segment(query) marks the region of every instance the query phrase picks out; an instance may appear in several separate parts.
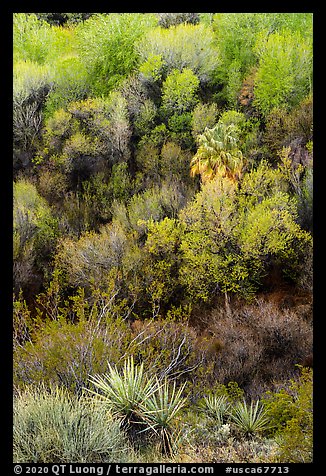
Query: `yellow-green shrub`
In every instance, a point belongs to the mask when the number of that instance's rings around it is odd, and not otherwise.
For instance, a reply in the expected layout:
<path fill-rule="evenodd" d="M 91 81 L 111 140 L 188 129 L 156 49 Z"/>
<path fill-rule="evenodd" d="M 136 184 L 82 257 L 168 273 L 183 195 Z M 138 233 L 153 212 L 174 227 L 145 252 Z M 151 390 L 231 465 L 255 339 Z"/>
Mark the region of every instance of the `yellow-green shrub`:
<path fill-rule="evenodd" d="M 264 398 L 265 406 L 268 412 L 271 424 L 272 432 L 278 436 L 278 462 L 284 462 L 305 463 L 312 462 L 313 458 L 313 373 L 311 369 L 307 368 L 301 368 L 301 372 L 298 379 L 290 381 L 288 388 L 284 388 L 277 392 L 268 392 Z"/>

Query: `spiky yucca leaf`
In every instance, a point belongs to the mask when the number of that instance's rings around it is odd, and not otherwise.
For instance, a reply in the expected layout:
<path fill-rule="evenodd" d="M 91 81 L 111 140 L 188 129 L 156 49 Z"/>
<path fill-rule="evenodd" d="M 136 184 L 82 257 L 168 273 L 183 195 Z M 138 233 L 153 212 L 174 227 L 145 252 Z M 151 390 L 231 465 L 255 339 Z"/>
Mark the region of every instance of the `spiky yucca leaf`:
<path fill-rule="evenodd" d="M 218 428 L 223 425 L 230 405 L 228 399 L 226 395 L 222 395 L 218 396 L 214 395 L 210 395 L 206 397 L 205 396 L 202 406 L 203 411 L 218 424 Z"/>
<path fill-rule="evenodd" d="M 177 416 L 186 403 L 186 398 L 182 398 L 182 393 L 185 387 L 184 383 L 177 391 L 175 381 L 171 386 L 166 378 L 162 384 L 156 379 L 156 391 L 146 400 L 141 404 L 140 408 L 144 419 L 148 426 L 143 431 L 151 429 L 160 436 L 161 450 L 166 454 L 172 454 L 180 435 L 180 431 L 177 430 L 176 425 L 176 420 Z"/>
<path fill-rule="evenodd" d="M 230 415 L 232 420 L 241 432 L 247 436 L 251 436 L 264 430 L 268 427 L 269 423 L 269 419 L 267 415 L 267 412 L 262 405 L 258 399 L 255 404 L 252 401 L 249 407 L 245 401 L 239 402 L 234 406 Z"/>

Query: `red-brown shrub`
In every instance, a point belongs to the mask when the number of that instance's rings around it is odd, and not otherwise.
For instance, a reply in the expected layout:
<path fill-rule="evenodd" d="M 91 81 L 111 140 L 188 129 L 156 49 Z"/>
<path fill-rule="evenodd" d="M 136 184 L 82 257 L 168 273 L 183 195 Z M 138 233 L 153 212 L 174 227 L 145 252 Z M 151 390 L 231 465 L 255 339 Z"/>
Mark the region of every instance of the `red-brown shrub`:
<path fill-rule="evenodd" d="M 217 358 L 215 369 L 216 378 L 222 383 L 226 383 L 231 380 L 235 381 L 248 392 L 256 395 L 267 384 L 274 381 L 290 378 L 296 370 L 296 364 L 300 364 L 312 351 L 312 327 L 301 314 L 289 309 L 281 309 L 271 302 L 259 298 L 254 304 L 248 304 L 242 307 L 238 306 L 230 308 L 228 313 L 222 308 L 213 310 L 208 318 L 208 331 L 221 341 L 222 346 Z"/>

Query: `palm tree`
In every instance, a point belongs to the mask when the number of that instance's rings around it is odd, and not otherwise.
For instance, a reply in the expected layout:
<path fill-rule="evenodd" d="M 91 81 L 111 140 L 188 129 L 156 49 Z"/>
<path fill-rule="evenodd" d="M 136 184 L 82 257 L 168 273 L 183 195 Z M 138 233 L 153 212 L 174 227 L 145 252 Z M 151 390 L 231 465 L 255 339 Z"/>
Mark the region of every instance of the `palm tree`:
<path fill-rule="evenodd" d="M 241 175 L 245 162 L 242 153 L 237 147 L 237 127 L 233 124 L 226 125 L 220 121 L 211 129 L 205 129 L 204 133 L 198 136 L 199 147 L 196 154 L 191 161 L 191 177 L 200 174 L 203 181 L 207 181 L 217 175 L 236 181 Z"/>

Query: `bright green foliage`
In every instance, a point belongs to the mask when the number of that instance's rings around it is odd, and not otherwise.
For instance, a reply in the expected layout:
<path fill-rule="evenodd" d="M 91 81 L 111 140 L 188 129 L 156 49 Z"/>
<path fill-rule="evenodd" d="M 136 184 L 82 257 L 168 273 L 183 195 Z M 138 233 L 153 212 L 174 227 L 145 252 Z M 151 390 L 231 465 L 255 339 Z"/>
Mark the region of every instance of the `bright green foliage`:
<path fill-rule="evenodd" d="M 128 461 L 128 455 L 130 451 L 128 444 L 121 430 L 119 421 L 113 419 L 108 412 L 83 398 L 72 397 L 65 391 L 57 387 L 52 388 L 50 392 L 41 386 L 34 389 L 29 389 L 23 392 L 19 392 L 14 398 L 13 433 L 13 454 L 14 462 L 21 463 L 53 463 L 54 461 L 62 463 L 99 463 L 117 461 Z"/>
<path fill-rule="evenodd" d="M 48 87 L 50 82 L 52 79 L 52 72 L 48 64 L 39 64 L 30 60 L 20 60 L 14 63 L 13 72 L 13 85 L 14 99 L 19 102 L 22 102 L 28 98 L 37 98 L 37 96 L 43 88 Z"/>
<path fill-rule="evenodd" d="M 181 24 L 167 29 L 159 27 L 150 29 L 137 45 L 137 50 L 140 56 L 140 60 L 141 64 L 150 61 L 152 64 L 153 58 L 160 58 L 164 65 L 164 70 L 166 75 L 170 74 L 175 68 L 181 71 L 185 68 L 191 69 L 201 82 L 207 82 L 219 63 L 219 54 L 214 42 L 214 38 L 211 29 L 202 25 Z"/>
<path fill-rule="evenodd" d="M 213 15 L 212 27 L 216 36 L 219 47 L 220 55 L 220 64 L 215 73 L 215 81 L 224 86 L 219 95 L 230 107 L 236 107 L 237 103 L 237 96 L 241 88 L 241 82 L 250 69 L 255 63 L 255 58 L 253 48 L 255 41 L 256 35 L 269 20 L 269 15 L 264 14 L 246 13 L 219 13 Z"/>
<path fill-rule="evenodd" d="M 279 448 L 278 461 L 283 462 L 302 462 L 307 463 L 312 461 L 313 447 L 313 374 L 311 369 L 301 368 L 301 374 L 298 380 L 290 380 L 290 385 L 288 389 L 281 389 L 278 393 L 267 392 L 265 399 L 265 407 L 268 412 L 273 433 L 278 435 Z"/>
<path fill-rule="evenodd" d="M 311 463 L 313 460 L 313 403 L 312 380 L 312 371 L 308 369 L 303 369 L 298 383 L 293 383 L 292 389 L 297 392 L 293 403 L 295 416 L 287 421 L 286 427 L 282 433 L 280 445 L 279 461 L 284 461 L 292 463 Z"/>
<path fill-rule="evenodd" d="M 244 114 L 235 110 L 231 109 L 229 109 L 221 114 L 220 119 L 220 121 L 224 123 L 226 125 L 234 124 L 240 130 L 243 128 L 246 122 L 246 118 Z"/>
<path fill-rule="evenodd" d="M 154 82 L 158 82 L 162 79 L 162 75 L 164 66 L 164 63 L 161 55 L 157 55 L 151 54 L 153 55 L 149 55 L 148 59 L 139 67 L 139 71 L 143 77 L 147 81 Z"/>
<path fill-rule="evenodd" d="M 311 243 L 311 238 L 309 234 L 300 228 L 296 221 L 296 211 L 295 204 L 291 202 L 286 194 L 280 193 L 267 198 L 261 203 L 259 203 L 245 215 L 245 220 L 242 225 L 242 230 L 239 235 L 243 256 L 251 261 L 251 266 L 257 267 L 257 271 L 263 265 L 262 256 L 273 256 L 277 263 L 283 263 L 284 269 L 289 273 L 297 268 L 304 253 Z"/>
<path fill-rule="evenodd" d="M 19 60 L 14 63 L 13 74 L 13 136 L 14 158 L 14 165 L 17 168 L 24 168 L 28 165 L 39 142 L 42 128 L 42 106 L 48 93 L 51 88 L 52 78 L 52 72 L 49 65 L 38 64 L 29 60 Z"/>
<path fill-rule="evenodd" d="M 45 62 L 48 53 L 50 49 L 51 29 L 49 25 L 45 22 L 37 19 L 36 14 L 14 13 L 13 18 L 14 55 L 14 60 L 27 60 L 41 64 Z"/>
<path fill-rule="evenodd" d="M 249 285 L 250 273 L 241 257 L 240 251 L 237 245 L 236 234 L 238 220 L 236 200 L 236 186 L 227 180 L 218 177 L 205 184 L 202 191 L 196 197 L 193 203 L 181 212 L 180 219 L 185 225 L 185 232 L 181 243 L 182 259 L 182 265 L 180 271 L 180 282 L 186 286 L 187 291 L 192 298 L 207 301 L 218 290 L 225 292 L 240 292 Z"/>
<path fill-rule="evenodd" d="M 29 148 L 40 130 L 43 115 L 50 118 L 59 107 L 65 107 L 69 102 L 84 99 L 90 89 L 87 79 L 85 62 L 78 53 L 75 32 L 74 28 L 65 28 L 57 26 L 50 27 L 47 23 L 36 19 L 35 14 L 14 14 L 14 50 L 17 58 L 14 63 L 14 79 L 15 101 L 14 111 L 16 136 L 20 139 L 20 143 L 28 141 Z M 23 150 L 27 145 L 23 143 Z"/>
<path fill-rule="evenodd" d="M 208 180 L 217 175 L 221 177 L 225 177 L 231 180 L 235 180 L 240 177 L 245 163 L 242 154 L 237 145 L 238 139 L 237 135 L 238 133 L 237 127 L 233 124 L 226 125 L 220 120 L 216 126 L 211 129 L 206 129 L 197 139 L 199 146 L 197 152 L 191 162 L 191 175 L 194 176 L 200 174 L 203 182 Z"/>
<path fill-rule="evenodd" d="M 15 70 L 22 61 L 40 66 L 47 70 L 48 84 L 50 80 L 51 91 L 47 100 L 45 113 L 48 116 L 52 114 L 56 108 L 62 107 L 72 100 L 83 99 L 90 89 L 87 83 L 85 63 L 78 54 L 76 48 L 76 38 L 74 29 L 55 26 L 50 27 L 47 23 L 36 19 L 35 14 L 14 14 L 14 56 L 15 60 L 14 65 Z M 35 83 L 35 68 L 30 69 L 31 80 Z M 22 75 L 20 66 L 19 75 Z"/>
<path fill-rule="evenodd" d="M 237 102 L 236 99 L 241 86 L 241 82 L 255 64 L 257 60 L 255 48 L 257 37 L 260 37 L 262 44 L 269 41 L 270 36 L 275 33 L 282 32 L 286 28 L 289 33 L 300 33 L 302 38 L 311 36 L 312 30 L 312 13 L 217 13 L 210 18 L 212 26 L 218 42 L 219 50 L 220 66 L 216 72 L 216 82 L 224 84 L 222 91 L 219 95 L 222 99 L 226 100 L 229 106 L 235 107 Z M 270 70 L 271 75 L 278 74 L 277 72 Z M 287 79 L 279 77 L 283 82 Z M 287 48 L 291 49 L 292 45 Z"/>
<path fill-rule="evenodd" d="M 312 403 L 310 399 L 306 400 L 307 397 L 311 390 L 312 383 L 312 371 L 306 368 L 301 367 L 299 377 L 295 380 L 293 379 L 283 388 L 276 392 L 268 391 L 265 395 L 263 401 L 271 419 L 271 424 L 270 429 L 273 434 L 277 433 L 279 434 L 283 432 L 287 424 L 291 419 L 295 419 L 298 415 L 298 411 L 301 403 L 304 404 L 303 410 L 304 409 L 308 410 L 309 406 L 308 403 Z"/>
<path fill-rule="evenodd" d="M 156 257 L 165 256 L 163 255 L 174 253 L 176 252 L 177 247 L 180 236 L 180 227 L 179 223 L 175 220 L 166 217 L 159 222 L 149 221 L 147 225 L 148 227 L 148 232 L 147 236 L 146 247 L 151 254 Z"/>
<path fill-rule="evenodd" d="M 227 76 L 225 91 L 226 98 L 230 107 L 237 107 L 239 94 L 242 86 L 242 79 L 241 64 L 239 60 L 233 60 L 228 69 Z"/>
<path fill-rule="evenodd" d="M 270 421 L 269 434 L 272 435 L 279 434 L 283 431 L 286 426 L 288 421 L 295 418 L 297 410 L 294 404 L 293 394 L 292 396 L 286 389 L 282 389 L 275 393 L 268 391 L 263 399 L 264 404 L 269 416 Z"/>
<path fill-rule="evenodd" d="M 288 191 L 288 184 L 285 176 L 280 168 L 275 169 L 268 165 L 267 161 L 262 160 L 256 169 L 254 168 L 246 173 L 243 177 L 241 184 L 240 194 L 239 196 L 244 208 L 249 208 L 258 204 L 275 193 L 286 192 Z"/>
<path fill-rule="evenodd" d="M 113 218 L 120 222 L 124 229 L 129 232 L 136 232 L 139 238 L 143 238 L 147 228 L 148 220 L 160 221 L 165 217 L 172 218 L 176 218 L 179 210 L 185 205 L 185 198 L 180 191 L 176 187 L 176 183 L 170 183 L 163 183 L 161 187 L 154 187 L 132 197 L 127 205 L 114 203 L 113 208 Z"/>
<path fill-rule="evenodd" d="M 185 68 L 180 72 L 177 70 L 173 70 L 167 77 L 162 86 L 162 107 L 165 113 L 168 115 L 175 113 L 180 114 L 189 111 L 198 103 L 197 92 L 199 85 L 199 80 L 192 70 Z"/>
<path fill-rule="evenodd" d="M 271 16 L 266 14 L 244 13 L 219 13 L 214 15 L 213 20 L 213 28 L 219 43 L 221 61 L 222 63 L 221 68 L 223 72 L 227 70 L 234 61 L 235 57 L 241 69 L 242 73 L 246 73 L 254 63 L 253 47 L 257 33 L 261 31 L 263 25 L 267 25 L 270 21 Z"/>
<path fill-rule="evenodd" d="M 153 14 L 125 13 L 120 14 L 116 13 L 109 14 L 95 14 L 83 23 L 78 24 L 76 28 L 76 32 L 78 40 L 78 50 L 79 54 L 85 61 L 89 76 L 89 81 L 93 92 L 99 95 L 106 94 L 113 89 L 116 85 L 136 68 L 138 63 L 138 56 L 135 46 L 136 41 L 140 39 L 148 29 L 154 26 L 158 22 Z"/>
<path fill-rule="evenodd" d="M 255 97 L 255 103 L 260 110 L 265 116 L 270 112 L 273 107 L 278 107 L 285 106 L 290 108 L 297 104 L 307 95 L 311 93 L 312 73 L 312 47 L 311 42 L 305 40 L 298 34 L 292 34 L 286 31 L 282 33 L 273 33 L 266 38 L 263 34 L 257 41 L 255 49 L 257 55 L 259 59 L 259 66 L 257 72 L 254 91 Z"/>
<path fill-rule="evenodd" d="M 77 54 L 71 53 L 72 54 L 67 53 L 67 54 L 59 56 L 54 63 L 53 68 L 54 69 L 53 76 L 54 85 L 53 89 L 47 97 L 45 111 L 45 117 L 51 117 L 55 111 L 66 106 L 70 102 L 84 99 L 89 91 L 89 86 L 87 82 L 87 78 L 85 64 Z"/>
<path fill-rule="evenodd" d="M 90 374 L 119 408 L 113 411 L 129 425 L 130 444 L 137 445 L 137 456 L 130 447 L 129 457 L 139 463 L 157 458 L 163 461 L 235 461 L 312 461 L 312 434 L 311 382 L 306 373 L 297 384 L 283 382 L 293 375 L 297 362 L 306 362 L 311 351 L 312 229 L 313 164 L 312 13 L 45 13 L 33 14 L 14 13 L 13 73 L 14 230 L 14 383 L 17 391 L 42 383 L 49 391 L 53 385 L 60 385 L 79 397 L 91 386 Z M 118 430 L 105 405 L 79 409 L 80 400 L 52 407 L 43 389 L 38 389 L 40 404 L 52 409 L 39 426 L 33 424 L 36 395 L 17 395 L 21 425 L 15 421 L 15 458 L 30 461 L 87 461 L 104 462 L 126 457 L 125 451 L 115 453 L 115 442 L 125 443 Z M 283 389 L 263 399 L 272 426 L 267 428 L 265 412 L 258 403 L 262 389 L 271 389 L 272 383 Z M 137 385 L 140 392 L 147 386 L 150 391 L 136 401 Z M 198 412 L 198 401 L 203 399 L 207 414 Z M 117 435 L 109 453 L 104 445 Z M 190 407 L 183 412 L 186 396 Z"/>

